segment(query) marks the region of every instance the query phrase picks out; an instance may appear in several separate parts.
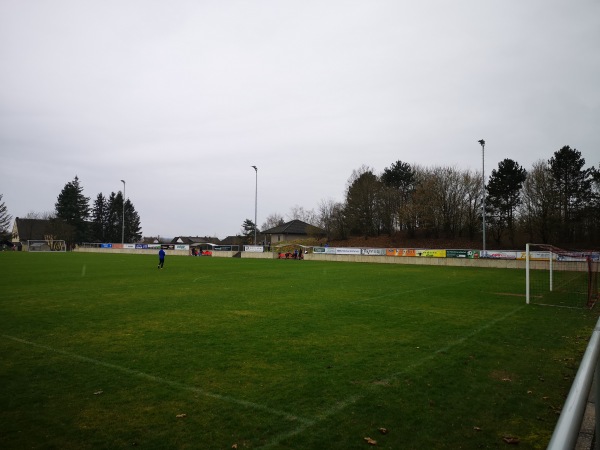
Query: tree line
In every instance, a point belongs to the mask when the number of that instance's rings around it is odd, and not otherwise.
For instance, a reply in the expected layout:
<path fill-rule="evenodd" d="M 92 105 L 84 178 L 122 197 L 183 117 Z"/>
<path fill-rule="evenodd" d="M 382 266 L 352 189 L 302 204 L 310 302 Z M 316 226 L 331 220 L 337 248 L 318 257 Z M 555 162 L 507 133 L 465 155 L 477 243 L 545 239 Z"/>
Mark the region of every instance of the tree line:
<path fill-rule="evenodd" d="M 77 176 L 73 180 L 67 183 L 58 195 L 54 211 L 42 214 L 31 212 L 24 218 L 33 219 L 43 219 L 49 222 L 47 231 L 51 233 L 57 239 L 61 239 L 70 243 L 93 242 L 121 242 L 122 237 L 126 243 L 137 242 L 142 239 L 142 234 L 140 218 L 132 202 L 128 199 L 124 200 L 122 192 L 113 192 L 107 197 L 100 192 L 90 207 L 90 198 L 83 195 L 83 189 Z M 9 214 L 0 194 L 0 233 L 5 240 L 10 240 L 9 227 L 12 218 Z"/>
<path fill-rule="evenodd" d="M 548 160 L 538 160 L 528 171 L 513 159 L 504 159 L 491 171 L 484 188 L 481 172 L 458 169 L 450 166 L 428 167 L 397 161 L 379 173 L 366 165 L 354 170 L 347 182 L 344 201 L 321 200 L 316 210 L 293 206 L 287 216 L 288 220 L 299 219 L 325 230 L 329 239 L 344 239 L 354 236 L 402 235 L 408 237 L 480 239 L 482 231 L 483 191 L 485 196 L 486 235 L 490 244 L 520 247 L 526 241 L 568 246 L 591 246 L 600 244 L 600 166 L 587 168 L 582 153 L 565 145 Z M 61 237 L 71 242 L 120 242 L 123 229 L 123 194 L 113 192 L 107 197 L 100 192 L 91 206 L 76 175 L 60 192 L 51 217 L 57 226 L 66 223 L 74 230 L 69 237 Z M 139 216 L 130 200 L 125 198 L 124 242 L 138 242 L 142 236 Z M 0 230 L 6 237 L 11 218 L 0 195 Z M 261 228 L 265 230 L 283 224 L 284 217 L 276 213 L 268 216 Z M 256 225 L 248 218 L 242 226 L 241 234 L 251 242 Z"/>
<path fill-rule="evenodd" d="M 296 207 L 292 209 L 289 219 L 300 219 L 324 229 L 330 239 L 345 239 L 352 236 L 372 236 L 401 234 L 407 237 L 480 239 L 482 231 L 483 195 L 485 191 L 486 240 L 494 245 L 520 246 L 526 241 L 571 246 L 596 245 L 600 243 L 600 168 L 586 168 L 582 153 L 565 145 L 546 161 L 540 160 L 528 171 L 513 159 L 503 159 L 491 173 L 484 186 L 481 172 L 458 169 L 454 167 L 427 167 L 396 161 L 379 173 L 366 165 L 354 170 L 348 180 L 343 201 L 321 200 L 316 211 Z M 282 222 L 282 217 L 276 213 L 268 216 L 263 228 L 269 228 Z"/>

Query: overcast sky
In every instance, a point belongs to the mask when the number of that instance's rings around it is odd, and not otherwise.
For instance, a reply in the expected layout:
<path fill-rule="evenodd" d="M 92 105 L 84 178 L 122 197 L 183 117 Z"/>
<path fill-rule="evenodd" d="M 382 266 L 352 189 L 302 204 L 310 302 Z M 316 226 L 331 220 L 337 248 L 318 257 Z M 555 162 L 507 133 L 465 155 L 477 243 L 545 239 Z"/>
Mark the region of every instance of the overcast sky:
<path fill-rule="evenodd" d="M 221 238 L 238 233 L 245 218 L 255 219 L 255 164 L 258 168 L 258 226 L 273 212 L 286 217 L 294 205 L 314 210 L 322 199 L 343 200 L 346 183 L 353 171 L 366 164 L 378 173 L 398 160 L 425 166 L 452 166 L 481 171 L 482 153 L 478 140 L 484 138 L 487 175 L 505 158 L 512 158 L 528 170 L 537 159 L 548 159 L 565 144 L 580 151 L 590 167 L 600 165 L 600 2 L 596 0 L 423 0 L 301 0 L 189 0 L 78 0 L 26 1 L 0 0 L 0 193 L 12 217 L 24 217 L 27 213 L 52 211 L 59 193 L 77 174 L 91 205 L 97 195 L 120 191 L 126 180 L 126 194 L 140 215 L 144 236 L 213 235 Z"/>

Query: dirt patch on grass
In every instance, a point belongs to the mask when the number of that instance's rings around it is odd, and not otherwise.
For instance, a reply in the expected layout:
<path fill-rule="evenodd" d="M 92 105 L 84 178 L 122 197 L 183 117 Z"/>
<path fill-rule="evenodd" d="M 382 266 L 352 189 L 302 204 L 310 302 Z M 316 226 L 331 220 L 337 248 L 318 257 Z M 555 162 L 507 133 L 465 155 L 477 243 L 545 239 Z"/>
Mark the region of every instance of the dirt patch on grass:
<path fill-rule="evenodd" d="M 511 382 L 515 381 L 516 376 L 515 375 L 507 371 L 499 370 L 495 370 L 490 373 L 490 378 L 497 381 L 506 382 Z"/>

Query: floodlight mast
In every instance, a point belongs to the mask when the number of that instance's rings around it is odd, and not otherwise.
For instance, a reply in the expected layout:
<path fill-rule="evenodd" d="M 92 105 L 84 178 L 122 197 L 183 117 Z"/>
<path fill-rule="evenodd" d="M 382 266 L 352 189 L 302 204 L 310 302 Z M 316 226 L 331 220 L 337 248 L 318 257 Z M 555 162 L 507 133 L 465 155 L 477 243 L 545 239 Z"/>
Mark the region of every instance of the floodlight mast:
<path fill-rule="evenodd" d="M 486 197 L 485 190 L 485 140 L 481 139 L 477 142 L 482 146 L 482 221 L 483 247 L 482 249 L 484 254 L 481 256 L 484 256 L 486 249 L 486 222 L 485 218 L 486 214 L 485 205 L 486 205 L 485 198 Z"/>
<path fill-rule="evenodd" d="M 255 219 L 254 226 L 255 224 L 254 235 L 254 244 L 256 247 L 257 243 L 257 173 L 258 171 L 257 166 L 253 165 L 254 166 L 250 166 L 255 169 Z"/>
<path fill-rule="evenodd" d="M 121 180 L 121 181 L 123 184 L 123 198 L 122 217 L 122 244 L 124 244 L 124 240 L 125 220 L 125 190 L 126 184 L 125 180 Z"/>

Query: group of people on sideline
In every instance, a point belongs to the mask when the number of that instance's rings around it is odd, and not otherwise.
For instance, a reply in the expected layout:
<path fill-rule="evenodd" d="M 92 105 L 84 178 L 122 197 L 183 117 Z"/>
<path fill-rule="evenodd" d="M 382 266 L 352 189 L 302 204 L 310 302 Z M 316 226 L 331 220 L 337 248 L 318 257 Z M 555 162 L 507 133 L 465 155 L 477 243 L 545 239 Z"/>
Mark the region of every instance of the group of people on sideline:
<path fill-rule="evenodd" d="M 302 248 L 299 249 L 296 249 L 292 252 L 289 251 L 285 252 L 278 252 L 278 259 L 285 259 L 304 260 L 304 252 Z M 212 252 L 209 250 L 203 250 L 196 248 L 192 248 L 190 252 L 190 256 L 212 256 Z M 158 253 L 159 259 L 158 265 L 158 269 L 162 269 L 164 267 L 164 263 L 166 254 L 163 248 L 161 248 Z"/>
<path fill-rule="evenodd" d="M 288 251 L 289 252 L 280 252 L 278 255 L 278 259 L 291 259 L 302 260 L 304 259 L 303 250 L 301 249 L 295 249 L 293 253 Z"/>
<path fill-rule="evenodd" d="M 195 247 L 191 249 L 191 256 L 212 256 L 212 252 L 209 250 L 202 250 L 198 248 Z"/>

